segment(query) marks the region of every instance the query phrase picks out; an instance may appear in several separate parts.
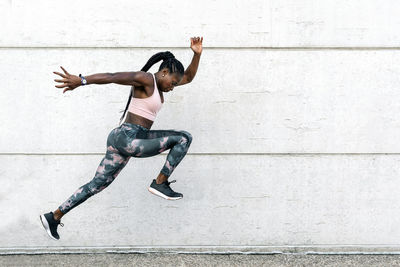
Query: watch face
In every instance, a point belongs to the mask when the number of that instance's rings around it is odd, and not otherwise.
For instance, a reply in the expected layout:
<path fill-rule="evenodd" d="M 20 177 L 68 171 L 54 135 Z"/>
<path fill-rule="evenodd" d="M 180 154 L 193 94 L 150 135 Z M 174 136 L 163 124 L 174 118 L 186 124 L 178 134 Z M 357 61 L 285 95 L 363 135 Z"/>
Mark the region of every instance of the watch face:
<path fill-rule="evenodd" d="M 82 84 L 86 85 L 87 83 L 86 79 L 82 79 Z"/>

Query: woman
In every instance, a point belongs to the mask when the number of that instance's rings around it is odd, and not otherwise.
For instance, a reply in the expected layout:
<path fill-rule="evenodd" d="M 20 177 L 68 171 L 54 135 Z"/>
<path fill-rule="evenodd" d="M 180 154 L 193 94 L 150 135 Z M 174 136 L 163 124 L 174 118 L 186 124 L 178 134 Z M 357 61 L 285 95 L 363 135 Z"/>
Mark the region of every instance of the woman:
<path fill-rule="evenodd" d="M 157 113 L 164 102 L 163 93 L 172 91 L 174 87 L 186 84 L 192 81 L 197 71 L 202 50 L 202 37 L 191 38 L 191 49 L 195 53 L 189 66 L 185 71 L 182 64 L 169 52 L 163 52 L 153 55 L 139 72 L 124 72 L 95 74 L 85 77 L 81 75 L 71 75 L 62 67 L 63 73 L 53 72 L 63 78 L 54 80 L 59 83 L 56 88 L 64 88 L 63 93 L 84 85 L 113 83 L 133 86 L 124 112 L 121 118 L 121 122 L 127 113 L 125 121 L 121 126 L 112 130 L 107 139 L 107 151 L 99 166 L 93 179 L 81 187 L 53 212 L 40 215 L 41 222 L 51 238 L 55 240 L 60 239 L 57 230 L 59 223 L 62 227 L 61 217 L 87 199 L 110 185 L 127 163 L 131 157 L 150 157 L 170 149 L 166 161 L 157 178 L 153 180 L 148 190 L 154 194 L 169 200 L 177 200 L 184 196 L 180 193 L 174 192 L 170 187 L 169 177 L 185 155 L 192 141 L 192 137 L 188 132 L 167 130 L 150 130 Z M 153 65 L 162 60 L 158 73 L 152 74 L 147 72 Z"/>

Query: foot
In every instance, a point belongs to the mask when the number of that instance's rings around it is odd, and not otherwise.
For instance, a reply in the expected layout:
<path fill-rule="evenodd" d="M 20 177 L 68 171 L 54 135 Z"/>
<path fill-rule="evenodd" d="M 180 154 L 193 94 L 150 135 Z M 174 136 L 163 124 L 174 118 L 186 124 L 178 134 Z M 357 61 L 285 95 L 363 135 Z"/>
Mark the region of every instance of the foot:
<path fill-rule="evenodd" d="M 160 184 L 157 184 L 155 178 L 148 189 L 150 192 L 165 199 L 170 200 L 177 200 L 182 198 L 184 196 L 180 193 L 174 192 L 170 187 L 169 185 L 172 183 L 176 182 L 176 180 L 174 180 L 170 182 L 166 181 Z"/>
<path fill-rule="evenodd" d="M 43 226 L 50 237 L 55 240 L 59 240 L 60 237 L 59 236 L 57 232 L 57 229 L 59 223 L 63 228 L 64 224 L 61 223 L 60 220 L 55 220 L 53 216 L 53 212 L 50 212 L 39 216 Z"/>

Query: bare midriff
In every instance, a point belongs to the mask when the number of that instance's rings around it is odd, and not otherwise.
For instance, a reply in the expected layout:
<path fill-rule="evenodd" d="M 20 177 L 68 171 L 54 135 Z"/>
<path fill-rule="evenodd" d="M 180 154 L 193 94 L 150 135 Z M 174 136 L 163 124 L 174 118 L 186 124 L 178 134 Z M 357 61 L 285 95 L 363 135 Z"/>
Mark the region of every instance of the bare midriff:
<path fill-rule="evenodd" d="M 125 123 L 128 123 L 140 125 L 148 129 L 150 129 L 153 123 L 154 122 L 148 119 L 143 117 L 136 114 L 130 113 L 132 112 L 127 112 L 127 117 L 126 115 Z"/>

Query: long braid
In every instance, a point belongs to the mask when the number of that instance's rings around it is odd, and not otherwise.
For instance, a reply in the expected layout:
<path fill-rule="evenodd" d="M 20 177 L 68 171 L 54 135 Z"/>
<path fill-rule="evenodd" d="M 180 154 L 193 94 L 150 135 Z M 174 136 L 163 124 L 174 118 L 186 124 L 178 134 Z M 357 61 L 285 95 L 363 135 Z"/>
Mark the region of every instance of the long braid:
<path fill-rule="evenodd" d="M 169 72 L 172 73 L 178 73 L 181 75 L 185 74 L 184 73 L 184 69 L 183 65 L 179 62 L 171 52 L 167 51 L 165 52 L 160 52 L 152 56 L 143 67 L 141 71 L 147 72 L 153 65 L 162 60 L 163 60 L 162 64 L 160 66 L 159 70 L 163 69 L 164 68 L 168 68 Z M 132 87 L 124 112 L 120 119 L 120 124 L 124 118 L 130 104 L 133 92 L 133 87 Z"/>

